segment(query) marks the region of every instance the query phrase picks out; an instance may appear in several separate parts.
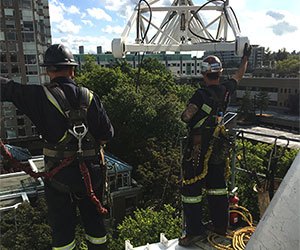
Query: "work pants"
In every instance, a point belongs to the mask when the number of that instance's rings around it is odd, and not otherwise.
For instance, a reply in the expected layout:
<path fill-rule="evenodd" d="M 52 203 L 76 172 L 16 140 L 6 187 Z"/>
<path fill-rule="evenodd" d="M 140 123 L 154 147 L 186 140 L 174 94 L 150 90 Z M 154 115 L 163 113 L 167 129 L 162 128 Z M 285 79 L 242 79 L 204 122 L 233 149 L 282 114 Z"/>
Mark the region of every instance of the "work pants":
<path fill-rule="evenodd" d="M 228 208 L 229 206 L 228 201 L 226 184 L 224 176 L 225 162 L 220 164 L 216 165 L 209 164 L 208 168 L 208 172 L 205 178 L 194 183 L 189 185 L 182 185 L 182 195 L 183 207 L 185 218 L 186 230 L 186 234 L 194 235 L 198 235 L 204 233 L 204 227 L 202 223 L 202 188 L 206 188 L 210 216 L 216 231 L 222 234 L 226 232 L 228 224 Z M 187 173 L 188 177 L 192 174 Z M 199 174 L 199 170 L 195 173 Z"/>
<path fill-rule="evenodd" d="M 75 237 L 76 217 L 76 208 L 78 207 L 80 212 L 81 218 L 86 235 L 89 250 L 103 250 L 107 249 L 106 242 L 106 231 L 104 226 L 103 217 L 97 210 L 95 205 L 86 194 L 76 195 L 59 191 L 52 186 L 47 180 L 45 183 L 45 193 L 48 209 L 49 222 L 52 230 L 53 249 L 59 250 L 70 249 L 75 249 Z"/>

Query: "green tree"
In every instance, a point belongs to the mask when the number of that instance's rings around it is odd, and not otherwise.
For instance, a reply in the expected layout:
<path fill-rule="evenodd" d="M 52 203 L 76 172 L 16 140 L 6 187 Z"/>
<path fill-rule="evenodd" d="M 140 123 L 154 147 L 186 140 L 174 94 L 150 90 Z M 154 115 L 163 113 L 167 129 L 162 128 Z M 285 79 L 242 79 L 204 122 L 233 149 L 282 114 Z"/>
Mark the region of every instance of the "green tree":
<path fill-rule="evenodd" d="M 251 94 L 249 90 L 246 90 L 242 99 L 240 102 L 240 106 L 238 110 L 239 118 L 240 120 L 247 121 L 252 121 L 254 117 L 255 116 L 253 98 L 252 100 Z"/>
<path fill-rule="evenodd" d="M 30 204 L 25 202 L 18 206 L 18 208 L 9 212 L 2 217 L 0 226 L 1 230 L 1 249 L 14 249 L 19 250 L 32 249 L 38 250 L 49 249 L 51 246 L 51 230 L 46 220 L 46 205 L 43 199 L 39 199 L 35 207 L 31 206 Z"/>
<path fill-rule="evenodd" d="M 260 116 L 262 116 L 262 113 L 264 109 L 265 111 L 268 107 L 269 100 L 269 96 L 268 92 L 264 91 L 261 90 L 258 94 L 255 95 L 255 103 L 260 112 Z"/>
<path fill-rule="evenodd" d="M 271 144 L 259 143 L 253 143 L 247 140 L 242 140 L 240 139 L 236 141 L 236 146 L 237 158 L 236 167 L 241 168 L 247 170 L 251 173 L 258 173 L 266 175 L 268 167 L 268 163 L 272 149 L 275 146 Z M 237 171 L 235 178 L 240 200 L 240 205 L 244 206 L 250 211 L 253 216 L 255 220 L 259 221 L 259 213 L 257 197 L 257 193 L 253 189 L 256 182 L 253 174 L 246 173 L 242 171 Z M 287 149 L 283 152 L 283 156 L 280 158 L 275 167 L 275 177 L 280 178 L 284 178 L 285 175 L 299 151 L 294 149 Z M 283 149 L 284 148 L 278 148 L 278 154 L 280 155 Z M 260 178 L 262 182 L 265 180 Z"/>
<path fill-rule="evenodd" d="M 299 77 L 299 73 L 300 63 L 299 56 L 291 56 L 288 58 L 277 62 L 276 67 L 276 73 L 281 77 Z"/>
<path fill-rule="evenodd" d="M 155 211 L 150 208 L 143 209 L 139 209 L 135 211 L 133 216 L 125 217 L 124 221 L 118 226 L 118 235 L 117 239 L 111 239 L 109 242 L 109 249 L 114 250 L 120 250 L 124 249 L 124 244 L 125 240 L 129 240 L 133 246 L 138 246 L 159 242 L 160 233 L 165 233 L 166 237 L 170 239 L 178 237 L 181 235 L 181 217 L 176 216 L 174 208 L 169 205 L 164 205 L 163 209 L 159 211 Z"/>

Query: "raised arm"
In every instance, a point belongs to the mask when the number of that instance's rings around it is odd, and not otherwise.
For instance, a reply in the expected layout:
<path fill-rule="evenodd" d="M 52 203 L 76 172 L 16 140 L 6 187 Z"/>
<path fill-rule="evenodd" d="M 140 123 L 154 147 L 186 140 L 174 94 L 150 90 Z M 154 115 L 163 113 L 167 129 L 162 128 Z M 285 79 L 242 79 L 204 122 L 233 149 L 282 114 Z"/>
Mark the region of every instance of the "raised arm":
<path fill-rule="evenodd" d="M 238 70 L 235 73 L 232 77 L 234 79 L 238 82 L 242 79 L 246 71 L 248 63 L 248 60 L 251 54 L 252 47 L 246 43 L 244 49 L 242 58 L 241 63 Z"/>

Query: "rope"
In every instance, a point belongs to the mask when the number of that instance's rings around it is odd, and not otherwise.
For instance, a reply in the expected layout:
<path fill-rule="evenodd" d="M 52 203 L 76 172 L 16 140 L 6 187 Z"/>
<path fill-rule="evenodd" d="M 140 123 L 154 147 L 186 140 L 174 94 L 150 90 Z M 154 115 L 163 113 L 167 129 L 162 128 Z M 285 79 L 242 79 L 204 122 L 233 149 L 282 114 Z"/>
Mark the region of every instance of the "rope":
<path fill-rule="evenodd" d="M 74 159 L 74 157 L 69 157 L 64 159 L 57 167 L 53 169 L 49 172 L 34 172 L 31 168 L 29 164 L 21 164 L 18 160 L 14 159 L 10 151 L 5 147 L 4 143 L 0 139 L 0 152 L 3 157 L 3 159 L 9 163 L 12 167 L 13 170 L 18 171 L 23 171 L 27 174 L 36 179 L 41 177 L 44 178 L 51 180 L 56 173 L 57 173 L 63 168 L 69 165 Z"/>
<path fill-rule="evenodd" d="M 226 245 L 219 242 L 217 241 L 224 240 L 224 237 L 214 233 L 210 234 L 207 238 L 208 242 L 215 248 L 221 250 L 244 250 L 251 236 L 254 232 L 255 230 L 255 226 L 253 226 L 253 219 L 251 214 L 247 208 L 240 206 L 233 205 L 231 206 L 230 207 L 230 213 L 238 213 L 242 218 L 246 223 L 247 221 L 248 226 L 239 229 L 231 232 L 230 235 L 226 235 L 226 239 L 230 239 L 231 243 Z"/>
<path fill-rule="evenodd" d="M 3 155 L 4 160 L 8 161 L 11 166 L 19 171 L 22 170 L 29 175 L 34 178 L 40 178 L 40 177 L 51 180 L 55 174 L 56 174 L 63 168 L 68 166 L 75 158 L 75 156 L 69 157 L 64 159 L 59 165 L 48 172 L 34 172 L 31 168 L 29 164 L 22 164 L 15 159 L 14 159 L 12 155 L 5 146 L 2 141 L 1 139 L 0 141 L 0 150 L 2 157 Z M 79 165 L 81 173 L 84 179 L 85 187 L 86 185 L 87 194 L 92 202 L 96 205 L 97 211 L 101 214 L 105 214 L 108 212 L 106 208 L 104 208 L 99 200 L 96 196 L 93 190 L 90 176 L 89 171 L 84 161 L 81 161 L 80 165 Z"/>

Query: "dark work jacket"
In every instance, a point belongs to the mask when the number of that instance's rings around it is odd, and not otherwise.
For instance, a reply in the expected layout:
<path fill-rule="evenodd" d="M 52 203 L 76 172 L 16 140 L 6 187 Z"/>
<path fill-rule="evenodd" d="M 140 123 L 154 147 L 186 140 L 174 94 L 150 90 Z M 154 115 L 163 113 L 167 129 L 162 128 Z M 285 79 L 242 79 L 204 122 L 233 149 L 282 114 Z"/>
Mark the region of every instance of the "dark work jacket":
<path fill-rule="evenodd" d="M 195 104 L 198 108 L 197 112 L 188 123 L 188 126 L 191 130 L 198 122 L 198 121 L 208 115 L 201 109 L 203 104 L 206 104 L 213 109 L 214 114 L 215 116 L 218 109 L 225 112 L 227 105 L 229 101 L 229 98 L 236 89 L 237 83 L 234 79 L 230 79 L 218 85 L 213 85 L 203 88 L 199 88 L 190 99 L 189 103 Z M 210 91 L 213 91 L 220 100 L 224 100 L 224 107 L 217 107 L 216 103 L 209 92 L 204 89 L 210 89 Z M 215 126 L 215 118 L 211 116 L 209 119 L 207 119 L 203 125 L 203 127 L 211 127 Z"/>
<path fill-rule="evenodd" d="M 1 77 L 1 100 L 2 102 L 6 101 L 11 102 L 23 113 L 29 117 L 36 127 L 39 133 L 42 135 L 43 139 L 49 143 L 56 143 L 61 139 L 68 127 L 68 123 L 66 119 L 48 99 L 45 94 L 42 86 L 38 85 L 24 85 Z M 87 114 L 88 129 L 96 141 L 102 140 L 107 141 L 111 139 L 113 135 L 113 128 L 104 108 L 97 95 L 95 93 Z M 60 88 L 63 90 L 71 106 L 74 107 L 78 106 L 78 87 L 73 80 L 63 77 L 59 77 L 52 80 L 52 82 L 58 83 Z"/>
<path fill-rule="evenodd" d="M 68 127 L 68 121 L 48 99 L 41 85 L 25 85 L 0 77 L 1 87 L 1 102 L 6 101 L 11 102 L 22 112 L 30 118 L 45 141 L 51 144 L 56 144 L 63 136 Z M 94 93 L 92 101 L 88 109 L 87 116 L 88 129 L 96 142 L 110 140 L 113 136 L 113 128 L 104 108 L 97 95 Z M 63 183 L 64 187 L 68 186 L 72 192 L 85 192 L 85 188 L 81 174 L 78 165 L 78 161 L 74 161 L 71 165 L 59 171 L 55 176 L 51 184 L 55 180 L 59 183 Z M 52 82 L 58 83 L 59 87 L 63 90 L 71 106 L 75 108 L 79 105 L 77 100 L 79 89 L 73 80 L 63 77 L 52 79 Z M 93 186 L 100 186 L 99 181 L 101 177 L 100 169 L 94 164 L 99 164 L 98 156 L 96 156 L 88 162 L 86 162 L 90 170 Z M 45 156 L 45 162 L 49 169 L 49 159 Z M 59 164 L 54 162 L 53 166 Z"/>

